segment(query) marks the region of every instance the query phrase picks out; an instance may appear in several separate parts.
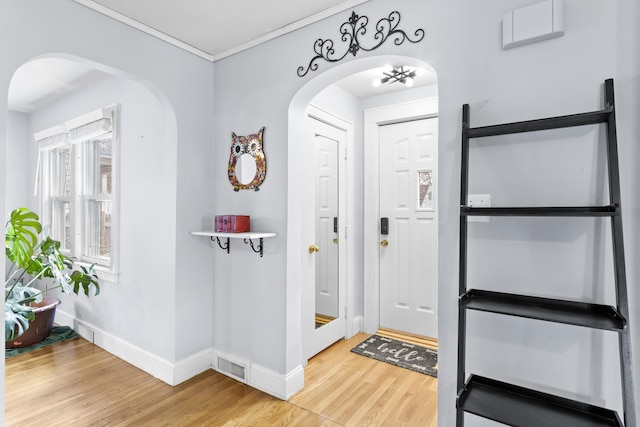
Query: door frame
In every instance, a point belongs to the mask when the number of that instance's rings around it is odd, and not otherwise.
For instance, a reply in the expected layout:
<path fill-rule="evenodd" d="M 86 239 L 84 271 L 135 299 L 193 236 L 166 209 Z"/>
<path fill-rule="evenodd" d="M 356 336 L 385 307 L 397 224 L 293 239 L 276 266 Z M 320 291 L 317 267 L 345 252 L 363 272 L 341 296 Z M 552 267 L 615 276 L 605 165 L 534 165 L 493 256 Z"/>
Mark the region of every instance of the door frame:
<path fill-rule="evenodd" d="M 364 298 L 364 332 L 372 334 L 378 330 L 380 324 L 379 305 L 380 284 L 379 265 L 379 202 L 379 164 L 380 126 L 388 124 L 438 117 L 438 97 L 391 105 L 370 109 L 364 111 L 364 138 L 367 148 L 364 153 Z"/>
<path fill-rule="evenodd" d="M 342 190 L 346 191 L 345 216 L 346 237 L 345 230 L 340 230 L 339 238 L 344 239 L 345 254 L 345 277 L 344 281 L 345 291 L 344 311 L 345 319 L 345 337 L 349 338 L 354 335 L 358 326 L 354 325 L 355 273 L 354 211 L 355 207 L 354 192 L 354 164 L 353 160 L 354 134 L 354 127 L 353 123 L 310 103 L 305 112 L 305 116 L 320 121 L 345 132 L 346 136 L 345 170 L 344 177 L 339 177 L 339 184 Z M 302 322 L 306 320 L 305 304 L 302 304 Z M 304 362 L 308 361 L 305 354 L 303 356 Z M 301 326 L 302 332 L 306 329 Z M 303 167 L 301 172 L 305 173 Z"/>

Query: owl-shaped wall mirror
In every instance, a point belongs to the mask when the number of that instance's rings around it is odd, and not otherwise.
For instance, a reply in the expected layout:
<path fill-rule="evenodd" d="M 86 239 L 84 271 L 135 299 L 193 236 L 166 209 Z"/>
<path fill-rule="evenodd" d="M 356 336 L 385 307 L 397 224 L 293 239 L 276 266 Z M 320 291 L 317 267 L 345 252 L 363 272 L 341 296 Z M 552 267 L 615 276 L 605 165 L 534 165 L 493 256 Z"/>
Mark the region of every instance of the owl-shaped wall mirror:
<path fill-rule="evenodd" d="M 258 191 L 265 178 L 266 172 L 266 160 L 263 148 L 263 139 L 264 127 L 256 134 L 252 134 L 245 136 L 238 136 L 232 131 L 232 141 L 228 169 L 228 178 L 235 191 L 242 189 L 251 189 Z"/>

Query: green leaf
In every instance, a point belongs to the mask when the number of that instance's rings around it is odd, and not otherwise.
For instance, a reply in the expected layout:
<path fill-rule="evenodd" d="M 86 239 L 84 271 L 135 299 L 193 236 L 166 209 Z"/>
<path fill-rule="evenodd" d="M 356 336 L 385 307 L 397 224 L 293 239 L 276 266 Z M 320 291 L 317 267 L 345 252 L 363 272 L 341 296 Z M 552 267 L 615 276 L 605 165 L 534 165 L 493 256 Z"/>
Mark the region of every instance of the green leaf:
<path fill-rule="evenodd" d="M 32 308 L 28 305 L 32 302 L 42 302 L 42 292 L 36 288 L 24 286 L 18 284 L 8 290 L 5 299 L 5 341 L 15 339 L 22 335 L 29 327 L 29 322 L 36 318 Z"/>
<path fill-rule="evenodd" d="M 37 276 L 42 270 L 46 268 L 41 259 L 35 257 L 30 260 L 32 261 L 28 263 L 28 264 L 24 269 L 29 275 L 33 276 Z"/>
<path fill-rule="evenodd" d="M 8 259 L 23 269 L 26 266 L 33 255 L 38 242 L 37 236 L 42 230 L 42 225 L 40 224 L 38 215 L 26 208 L 18 208 L 11 212 L 10 217 L 5 227 L 5 251 Z"/>
<path fill-rule="evenodd" d="M 27 304 L 31 302 L 41 302 L 43 298 L 42 291 L 36 288 L 29 286 L 24 286 L 20 284 L 16 284 L 13 288 L 7 291 L 8 292 L 5 298 L 5 302 L 22 305 Z"/>
<path fill-rule="evenodd" d="M 81 270 L 75 270 L 70 276 L 70 282 L 73 283 L 74 288 L 73 289 L 74 293 L 78 294 L 81 286 L 82 286 L 85 295 L 88 296 L 91 285 L 95 286 L 95 296 L 99 295 L 100 289 L 98 281 L 98 277 L 93 271 L 94 265 L 87 267 L 80 265 Z"/>
<path fill-rule="evenodd" d="M 7 285 L 11 283 L 5 290 L 5 340 L 14 339 L 23 334 L 29 326 L 29 321 L 35 317 L 29 303 L 42 301 L 42 292 L 38 289 L 22 285 L 22 281 L 31 275 L 33 281 L 37 279 L 52 279 L 53 286 L 48 289 L 60 288 L 64 292 L 78 294 L 81 287 L 85 295 L 89 295 L 91 286 L 95 286 L 95 295 L 100 294 L 100 289 L 97 275 L 93 272 L 94 265 L 87 267 L 80 265 L 80 269 L 72 271 L 75 259 L 66 256 L 60 251 L 61 243 L 49 237 L 44 238 L 39 243 L 38 239 L 42 232 L 42 226 L 39 221 L 38 215 L 26 208 L 18 208 L 11 213 L 5 228 L 5 252 L 7 257 L 13 264 L 11 269 L 16 268 L 10 278 L 5 280 Z"/>
<path fill-rule="evenodd" d="M 29 323 L 35 316 L 31 310 L 17 311 L 11 306 L 7 307 L 8 303 L 5 303 L 5 341 L 14 340 L 23 334 L 29 327 Z"/>

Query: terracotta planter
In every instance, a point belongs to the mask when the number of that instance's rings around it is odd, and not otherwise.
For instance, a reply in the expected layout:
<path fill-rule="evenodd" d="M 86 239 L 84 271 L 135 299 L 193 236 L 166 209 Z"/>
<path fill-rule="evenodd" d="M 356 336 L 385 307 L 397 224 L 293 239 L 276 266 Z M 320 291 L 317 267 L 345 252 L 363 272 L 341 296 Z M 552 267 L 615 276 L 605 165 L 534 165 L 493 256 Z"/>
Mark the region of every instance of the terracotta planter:
<path fill-rule="evenodd" d="M 32 306 L 37 307 L 33 310 L 35 314 L 35 319 L 31 321 L 29 327 L 26 332 L 15 340 L 5 342 L 6 348 L 13 348 L 26 347 L 32 345 L 41 341 L 48 337 L 52 330 L 54 322 L 56 306 L 61 302 L 58 298 L 48 297 L 44 297 L 42 302 L 38 303 L 33 303 Z"/>

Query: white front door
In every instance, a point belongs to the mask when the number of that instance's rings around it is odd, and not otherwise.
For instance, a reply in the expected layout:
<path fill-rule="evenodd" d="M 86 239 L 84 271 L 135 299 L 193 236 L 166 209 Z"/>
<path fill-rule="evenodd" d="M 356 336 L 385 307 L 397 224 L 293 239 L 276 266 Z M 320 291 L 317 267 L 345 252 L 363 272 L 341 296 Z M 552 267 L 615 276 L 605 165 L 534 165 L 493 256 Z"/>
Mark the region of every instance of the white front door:
<path fill-rule="evenodd" d="M 381 327 L 437 338 L 437 264 L 438 242 L 437 191 L 437 158 L 438 136 L 437 117 L 380 126 L 379 180 L 380 250 L 379 266 L 380 288 L 379 302 Z M 387 223 L 387 230 L 382 229 L 383 221 Z"/>
<path fill-rule="evenodd" d="M 346 255 L 344 235 L 346 206 L 345 187 L 341 180 L 345 175 L 345 160 L 346 132 L 310 116 L 307 120 L 307 137 L 304 142 L 305 155 L 302 178 L 302 247 L 304 252 L 302 256 L 303 330 L 303 350 L 306 360 L 346 335 L 345 311 L 346 299 Z"/>

